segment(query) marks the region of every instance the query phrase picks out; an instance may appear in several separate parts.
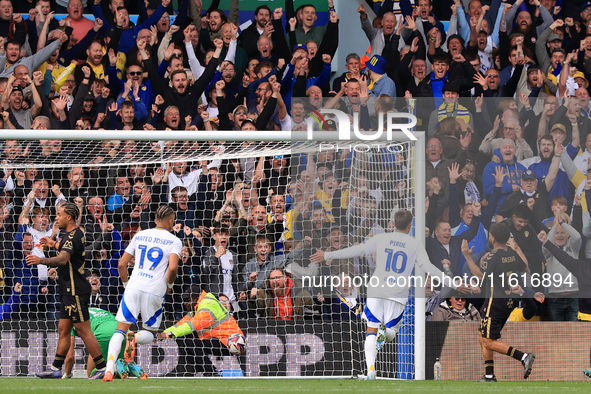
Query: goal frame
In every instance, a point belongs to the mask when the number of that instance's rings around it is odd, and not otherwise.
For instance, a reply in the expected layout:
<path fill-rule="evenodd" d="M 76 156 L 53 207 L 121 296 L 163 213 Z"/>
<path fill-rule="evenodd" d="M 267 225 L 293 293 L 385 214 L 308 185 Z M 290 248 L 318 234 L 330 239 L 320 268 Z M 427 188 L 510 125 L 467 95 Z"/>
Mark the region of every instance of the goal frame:
<path fill-rule="evenodd" d="M 213 139 L 220 141 L 272 141 L 297 142 L 312 141 L 319 142 L 324 141 L 329 142 L 335 140 L 335 132 L 327 131 L 315 132 L 306 139 L 302 138 L 303 134 L 290 131 L 250 131 L 246 134 L 240 131 L 228 131 L 218 130 L 213 133 L 200 131 L 168 130 L 101 130 L 96 133 L 89 133 L 83 130 L 65 130 L 61 129 L 41 130 L 22 130 L 0 129 L 0 138 L 4 140 L 87 140 L 95 141 L 102 140 L 168 141 L 209 141 Z M 424 231 L 426 224 L 426 207 L 423 201 L 426 194 L 425 166 L 426 132 L 413 130 L 412 135 L 417 139 L 412 141 L 408 134 L 401 131 L 391 131 L 392 140 L 388 140 L 385 133 L 371 141 L 358 139 L 340 140 L 339 143 L 360 142 L 370 144 L 377 141 L 400 142 L 414 141 L 415 147 L 409 161 L 413 160 L 416 174 L 412 177 L 415 197 L 415 235 L 421 243 L 425 245 Z M 414 337 L 414 360 L 415 380 L 425 380 L 426 373 L 425 356 L 425 339 L 426 333 L 425 310 L 425 288 L 418 285 L 415 290 Z M 415 276 L 424 276 L 426 272 L 415 266 Z"/>

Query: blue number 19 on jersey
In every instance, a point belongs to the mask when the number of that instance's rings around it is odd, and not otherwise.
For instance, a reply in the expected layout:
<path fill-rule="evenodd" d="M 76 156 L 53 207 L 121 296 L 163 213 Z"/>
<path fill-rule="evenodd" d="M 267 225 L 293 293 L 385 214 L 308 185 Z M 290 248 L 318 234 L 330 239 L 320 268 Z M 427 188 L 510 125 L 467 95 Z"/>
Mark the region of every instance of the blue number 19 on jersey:
<path fill-rule="evenodd" d="M 154 270 L 158 265 L 161 261 L 165 253 L 158 247 L 153 247 L 146 252 L 147 247 L 144 245 L 139 245 L 138 247 L 141 251 L 141 255 L 139 263 L 139 269 L 143 269 L 144 259 L 147 257 L 148 260 L 153 263 L 149 270 Z M 158 253 L 154 258 L 153 253 Z"/>
<path fill-rule="evenodd" d="M 392 271 L 398 274 L 404 272 L 407 262 L 407 256 L 405 252 L 399 251 L 395 253 L 392 249 L 385 249 L 385 251 L 388 255 L 386 265 L 386 272 Z M 402 260 L 399 267 L 399 257 L 402 257 Z"/>

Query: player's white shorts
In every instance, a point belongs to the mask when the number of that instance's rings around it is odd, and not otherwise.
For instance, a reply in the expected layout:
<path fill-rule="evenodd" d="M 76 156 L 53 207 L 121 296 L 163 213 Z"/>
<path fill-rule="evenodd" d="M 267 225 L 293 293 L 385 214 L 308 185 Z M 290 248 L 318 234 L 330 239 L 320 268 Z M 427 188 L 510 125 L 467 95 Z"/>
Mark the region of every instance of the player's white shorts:
<path fill-rule="evenodd" d="M 402 317 L 404 312 L 405 305 L 395 301 L 387 299 L 375 298 L 368 298 L 364 310 L 364 315 L 368 322 L 367 325 L 372 328 L 379 328 L 380 323 L 384 323 L 387 328 L 393 328 L 401 324 Z"/>
<path fill-rule="evenodd" d="M 118 322 L 130 324 L 137 322 L 140 315 L 144 328 L 150 330 L 158 330 L 160 326 L 162 318 L 164 298 L 150 293 L 146 293 L 135 289 L 125 289 L 120 306 L 116 316 Z"/>

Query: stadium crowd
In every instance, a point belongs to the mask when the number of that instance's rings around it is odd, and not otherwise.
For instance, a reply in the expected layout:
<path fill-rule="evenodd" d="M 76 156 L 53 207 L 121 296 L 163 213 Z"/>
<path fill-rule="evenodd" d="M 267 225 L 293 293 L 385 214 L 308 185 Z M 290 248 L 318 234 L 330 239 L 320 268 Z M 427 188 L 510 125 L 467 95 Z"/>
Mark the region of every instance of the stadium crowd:
<path fill-rule="evenodd" d="M 486 258 L 489 223 L 505 221 L 513 236 L 512 247 L 524 252 L 531 274 L 570 274 L 536 238 L 545 228 L 551 241 L 575 258 L 591 260 L 591 200 L 591 110 L 588 81 L 591 70 L 591 2 L 567 1 L 559 8 L 554 0 L 470 1 L 389 0 L 369 2 L 358 7 L 359 20 L 347 20 L 348 34 L 366 34 L 369 47 L 365 54 L 350 53 L 346 59 L 346 72 L 332 80 L 332 61 L 339 44 L 340 21 L 332 0 L 318 8 L 286 0 L 284 8 L 257 7 L 252 25 L 238 32 L 239 0 L 232 0 L 229 15 L 220 9 L 217 0 L 205 11 L 200 0 L 181 0 L 174 10 L 170 0 L 21 1 L 0 0 L 0 87 L 3 129 L 143 130 L 189 130 L 210 132 L 213 139 L 216 130 L 306 130 L 310 113 L 321 108 L 343 110 L 365 130 L 381 128 L 379 113 L 416 110 L 420 130 L 426 130 L 427 250 L 432 264 L 454 276 L 470 272 L 461 249 L 462 240 L 469 240 L 476 260 Z M 337 293 L 301 282 L 304 276 L 371 274 L 372 256 L 317 265 L 308 259 L 317 248 L 336 250 L 393 228 L 394 211 L 409 207 L 411 174 L 407 153 L 375 149 L 370 153 L 325 151 L 314 154 L 274 155 L 203 161 L 187 160 L 186 152 L 203 150 L 211 155 L 258 146 L 253 142 L 148 142 L 111 140 L 101 142 L 45 140 L 26 142 L 5 139 L 2 150 L 0 237 L 5 295 L 2 318 L 57 319 L 55 270 L 26 266 L 25 256 L 46 254 L 38 241 L 45 236 L 60 237 L 58 228 L 50 225 L 60 204 L 73 201 L 81 210 L 94 306 L 116 312 L 122 290 L 116 264 L 135 232 L 150 227 L 158 204 L 170 204 L 177 213 L 175 232 L 184 244 L 177 283 L 166 302 L 166 321 L 181 319 L 188 290 L 199 288 L 225 296 L 237 316 L 281 320 L 317 319 L 334 320 L 354 319 L 365 290 L 343 285 Z M 574 284 L 526 286 L 528 291 L 542 293 L 537 316 L 549 320 L 591 320 L 591 302 L 579 297 L 575 277 Z M 428 304 L 435 319 L 477 319 L 478 300 L 434 293 Z M 170 159 L 165 164 L 124 164 L 138 158 L 154 163 L 165 155 Z M 317 25 L 317 11 L 330 14 L 326 26 Z M 328 116 L 321 127 L 335 131 L 338 123 Z M 483 216 L 475 221 L 472 214 L 482 206 Z M 372 8 L 378 15 L 371 21 L 366 9 Z M 68 14 L 58 21 L 53 12 Z M 129 14 L 140 15 L 135 25 Z"/>

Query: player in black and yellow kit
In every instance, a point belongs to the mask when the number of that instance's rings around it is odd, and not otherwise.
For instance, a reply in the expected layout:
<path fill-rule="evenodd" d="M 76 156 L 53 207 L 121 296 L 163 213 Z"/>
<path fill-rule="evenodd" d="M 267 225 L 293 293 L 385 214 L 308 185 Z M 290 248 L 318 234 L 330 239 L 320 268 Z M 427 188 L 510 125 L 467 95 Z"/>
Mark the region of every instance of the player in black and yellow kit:
<path fill-rule="evenodd" d="M 57 267 L 61 303 L 60 318 L 58 328 L 59 337 L 57 351 L 51 369 L 37 374 L 41 378 L 50 378 L 57 379 L 62 377 L 61 369 L 63 365 L 70 346 L 70 335 L 73 325 L 78 334 L 83 340 L 89 352 L 95 363 L 97 370 L 89 379 L 102 379 L 106 365 L 97 340 L 93 334 L 90 327 L 88 305 L 92 288 L 84 275 L 85 261 L 85 246 L 84 234 L 77 224 L 80 213 L 78 207 L 71 203 L 66 203 L 57 210 L 56 222 L 61 230 L 65 230 L 65 234 L 59 243 L 47 237 L 41 238 L 40 242 L 44 246 L 58 249 L 58 256 L 50 258 L 41 258 L 33 255 L 27 256 L 26 261 L 29 266 L 43 264 L 49 267 Z"/>
<path fill-rule="evenodd" d="M 485 300 L 480 312 L 482 318 L 479 330 L 479 339 L 485 364 L 485 374 L 481 380 L 487 382 L 495 382 L 493 352 L 507 355 L 521 362 L 525 368 L 524 379 L 529 377 L 535 357 L 534 353 L 525 353 L 499 341 L 501 331 L 513 309 L 517 306 L 512 297 L 512 292 L 509 279 L 512 273 L 521 275 L 527 268 L 527 264 L 524 255 L 514 242 L 509 242 L 517 251 L 507 245 L 511 234 L 508 226 L 502 223 L 498 223 L 491 226 L 489 234 L 489 241 L 492 245 L 492 251 L 481 264 L 481 267 L 477 266 L 472 258 L 472 249 L 465 240 L 462 244 L 462 250 L 470 269 L 472 275 L 482 280 L 482 289 L 484 293 Z"/>

